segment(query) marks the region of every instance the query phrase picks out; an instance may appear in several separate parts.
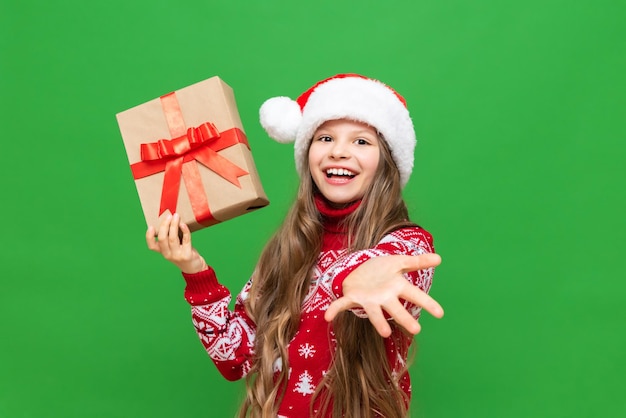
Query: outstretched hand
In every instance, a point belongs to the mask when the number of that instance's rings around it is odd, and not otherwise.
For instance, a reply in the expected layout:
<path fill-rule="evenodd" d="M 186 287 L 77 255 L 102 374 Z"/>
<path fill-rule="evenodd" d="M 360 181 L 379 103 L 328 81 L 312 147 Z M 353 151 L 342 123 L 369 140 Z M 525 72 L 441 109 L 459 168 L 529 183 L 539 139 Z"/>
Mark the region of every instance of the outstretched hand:
<path fill-rule="evenodd" d="M 381 336 L 386 337 L 391 336 L 391 328 L 383 312 L 384 311 L 399 325 L 405 328 L 409 333 L 416 334 L 420 332 L 421 326 L 403 305 L 400 298 L 410 302 L 424 309 L 437 318 L 441 318 L 444 312 L 441 306 L 426 293 L 408 281 L 403 273 L 434 267 L 440 264 L 441 260 L 440 255 L 427 253 L 415 256 L 403 255 L 394 255 L 372 258 L 366 261 L 349 274 L 343 282 L 343 296 L 330 304 L 325 314 L 325 319 L 330 322 L 342 311 L 358 308 L 363 308 L 371 322 Z"/>
<path fill-rule="evenodd" d="M 146 233 L 146 240 L 149 249 L 159 253 L 167 260 L 176 265 L 182 272 L 190 274 L 196 273 L 207 269 L 207 265 L 205 261 L 193 247 L 191 243 L 191 233 L 188 226 L 180 221 L 179 215 L 175 213 L 173 216 L 169 215 L 161 224 L 157 232 L 153 226 L 149 227 Z M 182 233 L 182 237 L 179 236 L 179 228 Z"/>

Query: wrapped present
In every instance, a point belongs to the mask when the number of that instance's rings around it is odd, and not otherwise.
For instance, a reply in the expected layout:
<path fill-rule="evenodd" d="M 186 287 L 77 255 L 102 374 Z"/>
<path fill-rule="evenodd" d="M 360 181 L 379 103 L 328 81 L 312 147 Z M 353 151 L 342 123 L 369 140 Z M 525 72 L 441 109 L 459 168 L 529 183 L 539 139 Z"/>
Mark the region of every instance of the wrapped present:
<path fill-rule="evenodd" d="M 218 77 L 213 77 L 165 95 L 117 114 L 118 122 L 147 224 L 158 228 L 163 217 L 170 213 L 179 213 L 182 221 L 195 231 L 252 211 L 265 206 L 269 203 L 263 189 L 237 109 L 232 89 Z"/>

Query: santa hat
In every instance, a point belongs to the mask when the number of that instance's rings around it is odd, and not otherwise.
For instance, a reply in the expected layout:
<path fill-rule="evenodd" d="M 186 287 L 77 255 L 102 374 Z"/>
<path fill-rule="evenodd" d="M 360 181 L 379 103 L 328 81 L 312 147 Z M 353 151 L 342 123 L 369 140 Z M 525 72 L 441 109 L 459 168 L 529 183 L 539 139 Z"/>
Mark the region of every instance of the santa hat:
<path fill-rule="evenodd" d="M 307 157 L 309 144 L 316 129 L 326 121 L 340 119 L 348 119 L 368 124 L 380 132 L 389 146 L 394 161 L 399 171 L 402 187 L 406 184 L 412 171 L 416 141 L 414 129 L 404 98 L 391 88 L 379 81 L 355 74 L 340 74 L 318 82 L 294 101 L 287 97 L 274 97 L 266 101 L 260 108 L 260 123 L 271 138 L 282 143 L 294 142 L 296 168 L 302 177 L 303 160 Z"/>

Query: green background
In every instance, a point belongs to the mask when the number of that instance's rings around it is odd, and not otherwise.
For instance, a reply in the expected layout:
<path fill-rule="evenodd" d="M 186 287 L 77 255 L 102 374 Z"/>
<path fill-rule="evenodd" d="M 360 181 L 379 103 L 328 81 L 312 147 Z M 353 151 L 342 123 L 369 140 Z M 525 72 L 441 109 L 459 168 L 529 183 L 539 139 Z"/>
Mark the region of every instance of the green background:
<path fill-rule="evenodd" d="M 432 232 L 443 261 L 436 274 L 431 294 L 443 304 L 447 314 L 441 321 L 424 314 L 419 353 L 412 371 L 414 386 L 413 417 L 626 417 L 624 281 L 626 89 L 626 6 L 622 0 L 436 1 L 195 1 L 129 0 L 39 2 L 0 0 L 1 241 L 0 264 L 0 418 L 65 417 L 233 417 L 244 387 L 221 379 L 195 336 L 182 294 L 184 282 L 174 267 L 144 247 L 145 225 L 114 114 L 168 92 L 219 74 L 232 87 L 271 206 L 194 234 L 195 245 L 215 267 L 224 283 L 237 293 L 252 270 L 262 246 L 281 221 L 297 187 L 291 146 L 271 142 L 258 123 L 258 108 L 265 99 L 281 94 L 294 98 L 318 80 L 340 72 L 357 72 L 386 81 L 407 98 L 419 139 L 414 173 L 404 193 L 414 219 Z"/>

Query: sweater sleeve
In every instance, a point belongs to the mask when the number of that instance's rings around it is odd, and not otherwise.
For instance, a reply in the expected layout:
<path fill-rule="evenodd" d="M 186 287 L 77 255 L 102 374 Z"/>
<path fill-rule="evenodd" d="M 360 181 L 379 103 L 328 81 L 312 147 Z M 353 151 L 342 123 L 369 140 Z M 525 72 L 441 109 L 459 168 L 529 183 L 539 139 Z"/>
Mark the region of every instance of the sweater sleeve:
<path fill-rule="evenodd" d="M 366 261 L 374 257 L 394 255 L 417 255 L 434 252 L 433 239 L 431 234 L 419 227 L 398 229 L 387 235 L 373 248 L 357 251 L 340 258 L 329 272 L 332 276 L 332 290 L 335 298 L 343 297 L 343 282 L 349 274 Z M 435 268 L 421 270 L 405 273 L 406 279 L 423 291 L 429 293 Z M 413 317 L 419 319 L 421 308 L 407 301 L 402 301 L 404 306 Z M 362 308 L 351 310 L 356 315 L 365 319 L 367 315 Z"/>
<path fill-rule="evenodd" d="M 185 298 L 191 306 L 192 320 L 196 331 L 206 351 L 222 375 L 227 379 L 233 381 L 245 377 L 250 370 L 252 358 L 254 354 L 254 344 L 256 325 L 247 314 L 244 307 L 244 302 L 247 297 L 252 282 L 248 281 L 241 292 L 237 297 L 234 310 L 229 310 L 231 295 L 230 291 L 218 282 L 214 270 L 210 268 L 195 274 L 182 274 L 186 281 Z"/>

